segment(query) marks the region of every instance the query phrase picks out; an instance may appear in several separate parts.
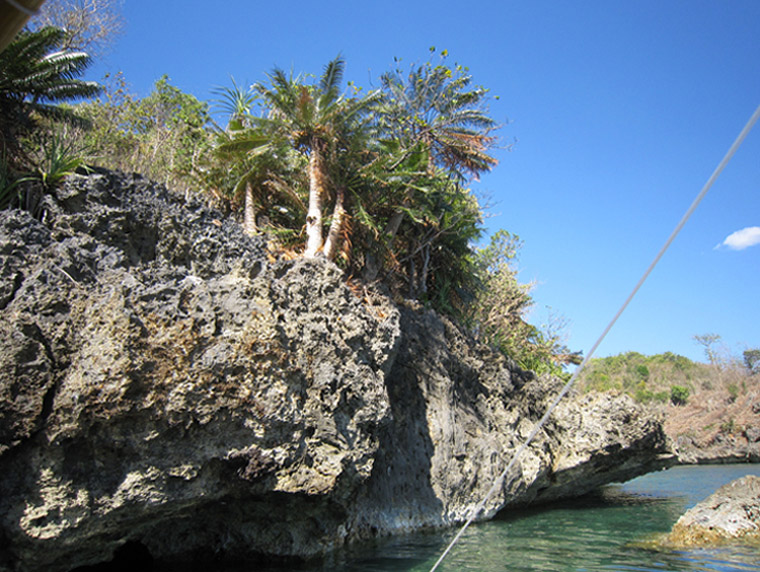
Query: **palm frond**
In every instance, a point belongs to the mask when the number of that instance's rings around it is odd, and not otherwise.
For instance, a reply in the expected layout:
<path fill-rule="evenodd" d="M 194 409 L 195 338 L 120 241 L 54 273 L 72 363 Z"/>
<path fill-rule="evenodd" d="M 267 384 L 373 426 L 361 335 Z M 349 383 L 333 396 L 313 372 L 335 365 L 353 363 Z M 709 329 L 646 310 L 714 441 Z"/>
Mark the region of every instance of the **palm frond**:
<path fill-rule="evenodd" d="M 323 73 L 320 79 L 319 87 L 322 94 L 326 94 L 333 93 L 339 86 L 342 81 L 345 68 L 345 60 L 339 55 L 325 66 Z"/>
<path fill-rule="evenodd" d="M 271 150 L 270 138 L 263 134 L 254 130 L 246 130 L 226 139 L 216 146 L 215 151 L 221 156 L 231 157 L 239 155 L 241 153 L 252 153 L 257 155 Z"/>
<path fill-rule="evenodd" d="M 231 79 L 232 87 L 216 87 L 211 92 L 219 96 L 212 100 L 212 107 L 217 108 L 229 116 L 228 124 L 232 126 L 234 122 L 238 122 L 241 129 L 244 125 L 244 118 L 251 114 L 256 99 L 256 95 L 252 88 L 245 90 L 238 86 L 233 76 Z"/>

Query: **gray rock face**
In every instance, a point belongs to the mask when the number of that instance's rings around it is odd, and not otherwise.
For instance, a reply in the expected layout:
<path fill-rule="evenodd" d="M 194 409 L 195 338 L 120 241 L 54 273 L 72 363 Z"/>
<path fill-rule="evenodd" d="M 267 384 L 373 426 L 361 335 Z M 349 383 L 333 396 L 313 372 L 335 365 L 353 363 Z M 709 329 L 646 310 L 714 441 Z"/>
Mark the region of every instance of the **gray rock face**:
<path fill-rule="evenodd" d="M 64 570 L 108 560 L 124 544 L 138 545 L 163 560 L 240 559 L 257 555 L 311 557 L 360 538 L 430 526 L 446 526 L 462 521 L 481 499 L 559 388 L 556 380 L 531 378 L 433 312 L 402 306 L 375 292 L 359 297 L 345 286 L 339 269 L 324 260 L 274 261 L 263 239 L 246 238 L 236 224 L 197 204 L 180 204 L 173 195 L 140 178 L 105 172 L 72 178 L 47 201 L 44 225 L 21 212 L 0 212 L 0 329 L 5 343 L 0 348 L 0 570 Z M 505 507 L 582 494 L 606 482 L 624 480 L 664 466 L 668 448 L 661 424 L 628 399 L 585 395 L 564 402 L 479 518 L 487 518 Z"/>
<path fill-rule="evenodd" d="M 748 475 L 723 486 L 706 499 L 687 511 L 675 524 L 665 542 L 681 546 L 695 546 L 715 544 L 731 540 L 751 541 L 756 542 L 760 541 L 760 477 Z"/>

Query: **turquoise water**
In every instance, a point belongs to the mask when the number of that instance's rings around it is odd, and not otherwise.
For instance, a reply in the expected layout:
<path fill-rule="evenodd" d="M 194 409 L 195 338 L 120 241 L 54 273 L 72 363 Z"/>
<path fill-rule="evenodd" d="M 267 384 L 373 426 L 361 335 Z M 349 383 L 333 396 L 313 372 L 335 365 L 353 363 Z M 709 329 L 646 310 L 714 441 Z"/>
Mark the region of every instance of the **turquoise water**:
<path fill-rule="evenodd" d="M 736 546 L 710 550 L 658 551 L 648 549 L 642 544 L 658 533 L 667 532 L 684 511 L 709 495 L 722 485 L 747 474 L 760 475 L 760 465 L 716 465 L 710 466 L 678 467 L 639 478 L 626 484 L 609 486 L 591 497 L 556 504 L 549 508 L 507 513 L 490 522 L 471 526 L 437 571 L 444 572 L 483 572 L 710 571 L 760 571 L 760 548 L 745 546 Z M 334 556 L 330 561 L 317 566 L 298 568 L 299 572 L 428 572 L 457 531 L 445 531 L 392 538 L 357 547 Z M 293 568 L 269 568 L 265 572 L 284 572 Z M 250 568 L 262 572 L 262 568 Z"/>

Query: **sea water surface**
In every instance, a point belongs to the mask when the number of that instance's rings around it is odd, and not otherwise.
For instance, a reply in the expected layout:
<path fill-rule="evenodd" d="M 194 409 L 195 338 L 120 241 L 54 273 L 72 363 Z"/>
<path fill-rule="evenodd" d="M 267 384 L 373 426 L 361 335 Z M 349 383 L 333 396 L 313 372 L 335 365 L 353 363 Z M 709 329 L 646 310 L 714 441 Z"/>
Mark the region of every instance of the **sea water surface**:
<path fill-rule="evenodd" d="M 760 571 L 760 546 L 738 545 L 709 549 L 679 550 L 654 550 L 646 544 L 657 535 L 668 531 L 683 512 L 711 494 L 722 485 L 747 474 L 760 475 L 760 465 L 732 465 L 682 466 L 638 478 L 625 484 L 608 486 L 591 496 L 538 509 L 505 512 L 493 521 L 472 525 L 437 570 L 441 572 L 502 572 L 691 571 Z M 393 537 L 354 547 L 335 555 L 322 564 L 298 568 L 299 572 L 428 572 L 457 531 L 450 530 Z M 258 572 L 285 572 L 296 568 L 252 568 Z"/>

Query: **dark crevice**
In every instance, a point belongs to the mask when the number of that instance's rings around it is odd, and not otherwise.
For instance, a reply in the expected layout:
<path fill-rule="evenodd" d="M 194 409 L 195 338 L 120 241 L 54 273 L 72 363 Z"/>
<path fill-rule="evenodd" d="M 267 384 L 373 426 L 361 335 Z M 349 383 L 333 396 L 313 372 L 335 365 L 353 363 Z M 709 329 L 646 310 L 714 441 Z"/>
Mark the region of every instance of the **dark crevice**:
<path fill-rule="evenodd" d="M 147 572 L 154 569 L 154 560 L 148 549 L 141 542 L 135 541 L 129 541 L 115 549 L 112 561 L 98 564 L 78 567 L 70 572 Z"/>
<path fill-rule="evenodd" d="M 24 280 L 24 276 L 22 272 L 17 272 L 14 277 L 12 284 L 12 288 L 9 294 L 4 298 L 0 300 L 0 310 L 4 310 L 15 298 L 17 293 L 21 287 Z"/>

